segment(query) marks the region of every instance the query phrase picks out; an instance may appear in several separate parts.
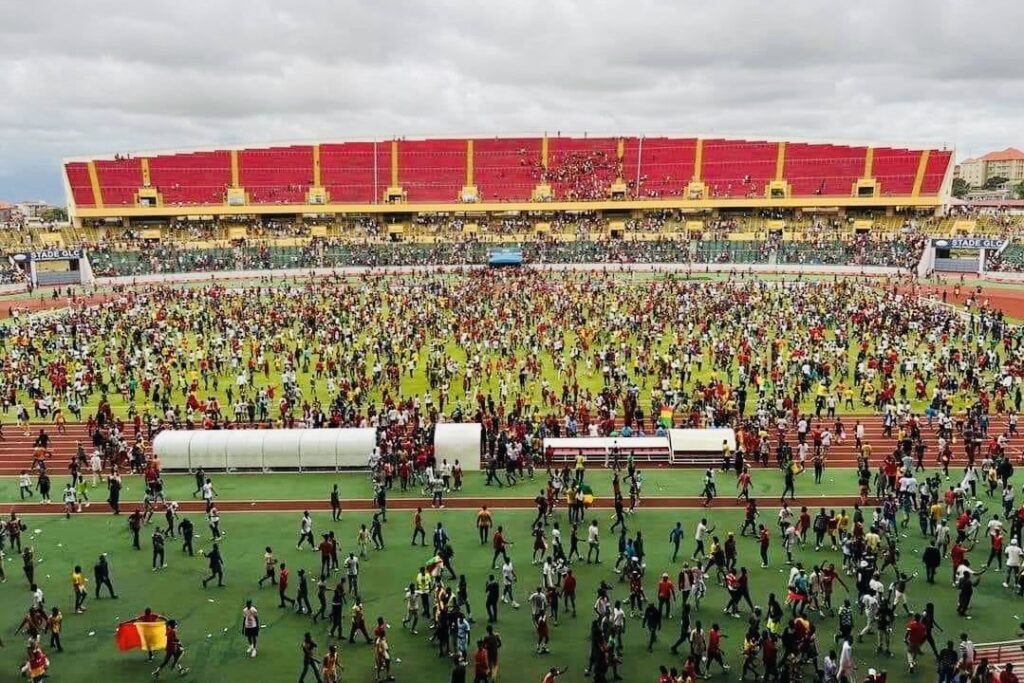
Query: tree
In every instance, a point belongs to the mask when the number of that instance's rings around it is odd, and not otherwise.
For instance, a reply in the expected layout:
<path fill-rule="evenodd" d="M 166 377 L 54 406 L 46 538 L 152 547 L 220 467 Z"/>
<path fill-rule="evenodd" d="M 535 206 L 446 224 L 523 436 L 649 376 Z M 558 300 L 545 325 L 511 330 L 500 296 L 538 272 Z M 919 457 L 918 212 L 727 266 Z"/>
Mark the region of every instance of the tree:
<path fill-rule="evenodd" d="M 991 190 L 997 189 L 1008 181 L 1008 178 L 1000 176 L 994 176 L 987 179 L 984 184 L 984 189 Z"/>
<path fill-rule="evenodd" d="M 1015 197 L 1018 199 L 1024 199 L 1024 181 L 1022 181 L 1016 185 L 1014 189 Z"/>
<path fill-rule="evenodd" d="M 47 222 L 65 222 L 68 218 L 67 211 L 61 207 L 52 207 L 42 211 L 40 215 L 41 219 Z"/>
<path fill-rule="evenodd" d="M 970 190 L 970 187 L 966 180 L 962 178 L 954 178 L 952 185 L 952 195 L 957 198 L 960 199 L 964 198 Z"/>

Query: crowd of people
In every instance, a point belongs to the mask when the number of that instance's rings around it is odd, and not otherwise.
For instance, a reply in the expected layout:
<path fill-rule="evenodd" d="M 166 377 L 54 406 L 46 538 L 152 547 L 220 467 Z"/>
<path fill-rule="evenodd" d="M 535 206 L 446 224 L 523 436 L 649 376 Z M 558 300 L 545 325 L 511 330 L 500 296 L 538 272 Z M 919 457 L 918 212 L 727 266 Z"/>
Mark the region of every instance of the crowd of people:
<path fill-rule="evenodd" d="M 560 611 L 575 610 L 575 597 L 594 601 L 586 668 L 597 682 L 616 676 L 629 604 L 654 644 L 669 615 L 679 608 L 681 639 L 690 651 L 664 681 L 692 681 L 723 662 L 723 627 L 696 619 L 699 602 L 720 585 L 729 616 L 749 607 L 741 643 L 746 675 L 793 681 L 790 671 L 812 669 L 826 681 L 854 681 L 854 619 L 863 619 L 860 635 L 878 634 L 878 649 L 889 650 L 897 609 L 908 609 L 910 573 L 896 555 L 913 514 L 939 553 L 929 577 L 948 559 L 960 613 L 966 616 L 979 575 L 964 539 L 987 539 L 990 557 L 1019 568 L 1020 521 L 1006 452 L 1022 402 L 1024 335 L 998 312 L 977 307 L 967 314 L 923 299 L 855 282 L 697 282 L 675 276 L 641 280 L 605 273 L 546 273 L 525 269 L 458 274 L 327 279 L 289 287 L 139 288 L 98 307 L 77 306 L 52 317 L 16 320 L 0 329 L 6 361 L 0 371 L 1 409 L 25 430 L 30 420 L 85 420 L 93 443 L 83 444 L 69 468 L 75 483 L 63 499 L 73 509 L 80 476 L 90 471 L 106 475 L 115 512 L 121 471 L 144 474 L 156 510 L 158 473 L 144 444 L 162 427 L 221 428 L 236 423 L 376 427 L 379 437 L 374 463 L 379 508 L 366 524 L 364 543 L 382 547 L 387 488 L 413 476 L 443 494 L 458 487 L 457 465 L 433 461 L 431 427 L 442 420 L 470 420 L 483 424 L 482 451 L 489 481 L 535 468 L 548 481 L 538 500 L 533 544 L 538 589 L 527 596 L 539 654 L 549 650 Z M 616 500 L 617 564 L 630 595 L 619 602 L 611 585 L 577 586 L 570 566 L 585 550 L 600 557 L 602 527 L 587 519 L 583 499 L 587 463 L 557 468 L 540 446 L 547 435 L 654 435 L 667 408 L 672 426 L 732 426 L 740 432 L 739 453 L 724 453 L 723 465 L 743 482 L 747 463 L 775 461 L 790 475 L 828 455 L 823 420 L 843 439 L 847 428 L 834 415 L 847 407 L 880 413 L 897 447 L 875 454 L 854 427 L 863 502 L 851 512 L 792 510 L 783 502 L 775 527 L 751 500 L 745 514 L 763 565 L 773 564 L 773 540 L 786 555 L 814 534 L 816 546 L 830 546 L 835 557 L 809 568 L 794 563 L 784 584 L 754 607 L 732 534 L 704 521 L 692 531 L 695 552 L 676 577 L 662 575 L 648 600 L 645 590 L 660 573 L 644 566 L 643 540 L 625 519 L 627 502 L 639 496 L 639 475 L 631 461 L 611 463 L 611 482 L 596 484 Z M 434 534 L 437 563 L 418 570 L 411 583 L 406 627 L 416 630 L 419 616 L 431 623 L 438 652 L 452 656 L 453 668 L 491 677 L 501 634 L 474 646 L 464 583 L 451 568 L 451 536 Z M 488 613 L 504 593 L 510 605 L 523 597 L 496 512 L 480 510 L 481 539 L 502 563 L 484 585 Z M 374 645 L 379 678 L 390 676 L 385 616 L 371 638 L 349 567 L 344 562 L 354 630 Z M 939 429 L 938 462 L 964 474 L 946 493 L 930 472 L 916 480 L 925 430 Z M 906 629 L 908 665 L 912 670 L 923 645 L 934 647 L 934 613 L 917 603 Z M 971 647 L 949 645 L 939 658 L 946 680 L 967 680 L 988 663 L 974 660 Z M 37 485 L 53 471 L 44 432 L 37 438 L 32 471 Z M 213 484 L 197 480 L 215 540 L 219 533 Z M 839 639 L 828 655 L 817 630 L 834 610 Z M 834 606 L 832 588 L 850 575 L 858 598 Z M 979 502 L 978 488 L 1000 494 L 1001 519 Z M 268 548 L 267 572 L 275 572 L 283 602 L 289 586 Z M 304 669 L 321 672 L 313 645 L 304 648 Z M 335 565 L 329 535 L 320 547 L 328 575 Z M 216 556 L 207 556 L 213 581 L 224 578 Z M 14 517 L 6 527 L 12 544 L 20 529 Z M 301 523 L 303 538 L 315 542 L 312 529 Z M 994 415 L 1007 429 L 989 432 Z M 1020 580 L 1008 572 L 1007 590 Z"/>

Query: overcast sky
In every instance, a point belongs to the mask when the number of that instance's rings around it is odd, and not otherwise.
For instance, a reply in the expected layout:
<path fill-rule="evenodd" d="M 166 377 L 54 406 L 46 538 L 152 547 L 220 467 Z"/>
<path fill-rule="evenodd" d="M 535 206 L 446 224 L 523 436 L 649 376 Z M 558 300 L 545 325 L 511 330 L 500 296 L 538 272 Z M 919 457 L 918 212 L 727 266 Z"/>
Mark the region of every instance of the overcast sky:
<path fill-rule="evenodd" d="M 1023 0 L 748 1 L 460 0 L 379 1 L 182 0 L 132 4 L 119 0 L 0 0 L 0 199 L 63 200 L 59 160 L 67 156 L 202 146 L 353 137 L 540 133 L 546 131 L 640 134 L 668 133 L 956 146 L 960 158 L 1024 143 Z"/>

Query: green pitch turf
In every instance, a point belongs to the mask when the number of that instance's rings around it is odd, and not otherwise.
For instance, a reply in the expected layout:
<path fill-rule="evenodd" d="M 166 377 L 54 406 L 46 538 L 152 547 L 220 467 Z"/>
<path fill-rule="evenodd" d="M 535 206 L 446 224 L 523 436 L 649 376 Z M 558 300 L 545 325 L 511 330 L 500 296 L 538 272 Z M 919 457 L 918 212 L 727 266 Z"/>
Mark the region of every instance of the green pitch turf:
<path fill-rule="evenodd" d="M 168 541 L 167 570 L 151 572 L 147 527 L 142 551 L 131 550 L 125 517 L 81 516 L 68 520 L 58 517 L 29 517 L 26 540 L 34 546 L 38 558 L 37 578 L 46 594 L 48 606 L 59 605 L 65 614 L 64 653 L 49 652 L 52 680 L 72 683 L 147 681 L 152 667 L 139 652 L 118 653 L 112 640 L 116 623 L 140 614 L 145 606 L 180 620 L 179 632 L 187 651 L 184 661 L 192 670 L 187 680 L 206 682 L 240 680 L 262 683 L 296 680 L 302 664 L 298 646 L 303 632 L 309 629 L 323 652 L 330 642 L 323 622 L 314 626 L 309 618 L 278 608 L 274 588 L 257 589 L 264 545 L 270 545 L 294 573 L 301 567 L 318 572 L 318 553 L 295 550 L 299 518 L 294 514 L 226 513 L 223 518 L 227 588 L 201 588 L 206 566 L 203 558 L 182 556 L 178 542 Z M 546 667 L 570 665 L 565 681 L 580 682 L 588 651 L 586 638 L 596 585 L 601 578 L 614 585 L 613 599 L 627 597 L 612 568 L 615 544 L 606 512 L 600 513 L 603 565 L 574 564 L 579 577 L 579 618 L 563 617 L 553 629 L 550 655 L 536 655 L 526 597 L 540 579 L 538 569 L 530 565 L 529 527 L 533 513 L 496 511 L 496 523 L 504 524 L 514 542 L 512 553 L 520 578 L 516 596 L 524 606 L 518 611 L 501 604 L 497 628 L 504 642 L 500 680 L 512 683 L 540 681 Z M 448 681 L 449 667 L 427 640 L 424 623 L 416 637 L 401 629 L 402 592 L 429 553 L 429 548 L 410 547 L 411 513 L 392 512 L 384 531 L 388 547 L 382 552 L 372 552 L 362 567 L 361 583 L 368 623 L 383 615 L 393 624 L 389 637 L 396 662 L 393 671 L 399 681 Z M 1014 637 L 1019 602 L 999 586 L 999 576 L 989 573 L 975 595 L 971 621 L 954 615 L 955 594 L 945 579 L 932 587 L 919 578 L 910 584 L 909 596 L 913 607 L 935 602 L 941 642 L 967 629 L 977 643 Z M 630 517 L 631 532 L 642 530 L 647 540 L 648 568 L 645 582 L 649 596 L 662 569 L 674 574 L 692 550 L 692 531 L 701 512 L 646 511 Z M 442 520 L 454 539 L 456 571 L 467 575 L 474 617 L 471 641 L 484 634 L 483 584 L 489 571 L 490 549 L 479 546 L 473 526 L 473 511 L 426 512 L 427 530 Z M 7 557 L 7 582 L 0 587 L 0 630 L 7 647 L 0 651 L 0 666 L 13 675 L 20 661 L 22 638 L 13 632 L 31 599 L 17 558 Z M 678 634 L 678 620 L 668 620 L 652 655 L 645 652 L 646 634 L 637 620 L 629 620 L 622 674 L 627 682 L 655 680 L 658 664 L 679 665 L 668 649 Z M 109 552 L 113 581 L 121 599 L 94 599 L 91 584 L 86 614 L 73 615 L 70 575 L 75 563 L 85 565 L 91 583 L 91 568 L 100 552 Z M 744 621 L 723 615 L 724 592 L 710 581 L 708 597 L 693 616 L 707 626 L 719 621 L 726 635 L 725 650 L 734 671 L 716 680 L 736 680 Z M 777 545 L 772 545 L 772 568 L 761 570 L 753 540 L 740 539 L 740 563 L 751 570 L 754 601 L 763 605 L 768 591 L 784 596 L 787 569 Z M 854 647 L 862 675 L 870 665 L 889 669 L 891 681 L 909 681 L 901 642 L 904 619 L 900 618 L 893 639 L 894 659 L 873 655 L 873 637 Z M 261 631 L 259 657 L 249 660 L 240 630 L 240 611 L 247 597 L 255 600 L 266 628 Z M 345 681 L 371 681 L 371 649 L 368 645 L 340 643 Z M 346 514 L 341 524 L 332 524 L 327 513 L 314 514 L 314 534 L 333 528 L 339 535 L 343 555 L 353 548 L 357 525 L 370 521 L 365 513 Z M 920 532 L 912 528 L 901 544 L 905 570 L 919 571 Z M 678 519 L 687 531 L 679 563 L 671 563 L 667 532 Z M 719 533 L 737 529 L 740 518 L 736 512 L 708 512 Z M 836 619 L 817 619 L 821 652 L 829 650 Z M 839 558 L 836 553 L 808 550 L 796 554 L 806 565 Z M 192 515 L 200 535 L 195 548 L 208 548 L 209 534 L 199 515 Z M 934 680 L 934 663 L 925 655 L 917 679 Z M 984 549 L 971 553 L 976 563 L 984 561 Z M 948 566 L 943 567 L 939 577 L 947 578 Z M 311 585 L 311 602 L 318 603 Z"/>
<path fill-rule="evenodd" d="M 370 499 L 374 493 L 367 473 L 336 473 L 224 474 L 210 473 L 220 500 L 328 500 L 332 485 L 338 484 L 343 500 Z M 642 497 L 670 496 L 675 497 L 700 496 L 703 489 L 703 469 L 643 469 Z M 462 492 L 451 497 L 533 497 L 548 484 L 544 472 L 539 470 L 532 481 L 528 477 L 511 487 L 484 486 L 485 474 L 481 472 L 466 472 Z M 797 496 L 808 498 L 821 495 L 857 495 L 857 476 L 855 470 L 847 468 L 828 468 L 820 485 L 814 484 L 812 472 L 808 470 L 796 478 Z M 783 489 L 783 473 L 775 467 L 752 469 L 752 495 L 769 501 L 777 497 Z M 180 501 L 191 500 L 196 489 L 194 476 L 187 474 L 165 474 L 164 479 L 166 497 Z M 587 472 L 587 481 L 595 488 L 595 495 L 611 497 L 611 475 L 607 469 L 592 469 Z M 16 476 L 0 477 L 0 503 L 19 501 L 18 480 Z M 719 472 L 717 478 L 719 493 L 723 499 L 737 495 L 734 474 Z M 123 500 L 136 501 L 142 498 L 142 478 L 129 477 L 122 491 Z M 421 485 L 412 484 L 404 494 L 396 483 L 388 498 L 422 497 Z M 53 477 L 53 496 L 71 479 L 58 470 Z M 101 501 L 106 498 L 101 483 L 100 490 L 94 497 Z M 624 482 L 622 491 L 629 492 Z"/>

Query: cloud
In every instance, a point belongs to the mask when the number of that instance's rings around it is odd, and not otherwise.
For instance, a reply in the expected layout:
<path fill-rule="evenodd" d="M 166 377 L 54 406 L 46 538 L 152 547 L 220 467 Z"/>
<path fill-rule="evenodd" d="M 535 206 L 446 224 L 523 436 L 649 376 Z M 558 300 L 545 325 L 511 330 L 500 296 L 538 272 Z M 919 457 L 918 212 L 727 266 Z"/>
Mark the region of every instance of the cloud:
<path fill-rule="evenodd" d="M 1024 3 L 1001 0 L 981 4 L 952 0 L 764 3 L 746 0 L 712 3 L 588 0 L 522 0 L 494 3 L 459 0 L 362 2 L 315 0 L 294 5 L 266 0 L 202 2 L 186 0 L 146 8 L 114 0 L 42 0 L 7 7 L 0 28 L 0 195 L 61 200 L 60 158 L 75 155 L 277 141 L 389 136 L 531 134 L 547 131 L 606 133 L 668 133 L 956 146 L 961 157 L 1021 143 L 1019 111 L 1024 110 L 1024 73 L 1016 65 Z"/>

